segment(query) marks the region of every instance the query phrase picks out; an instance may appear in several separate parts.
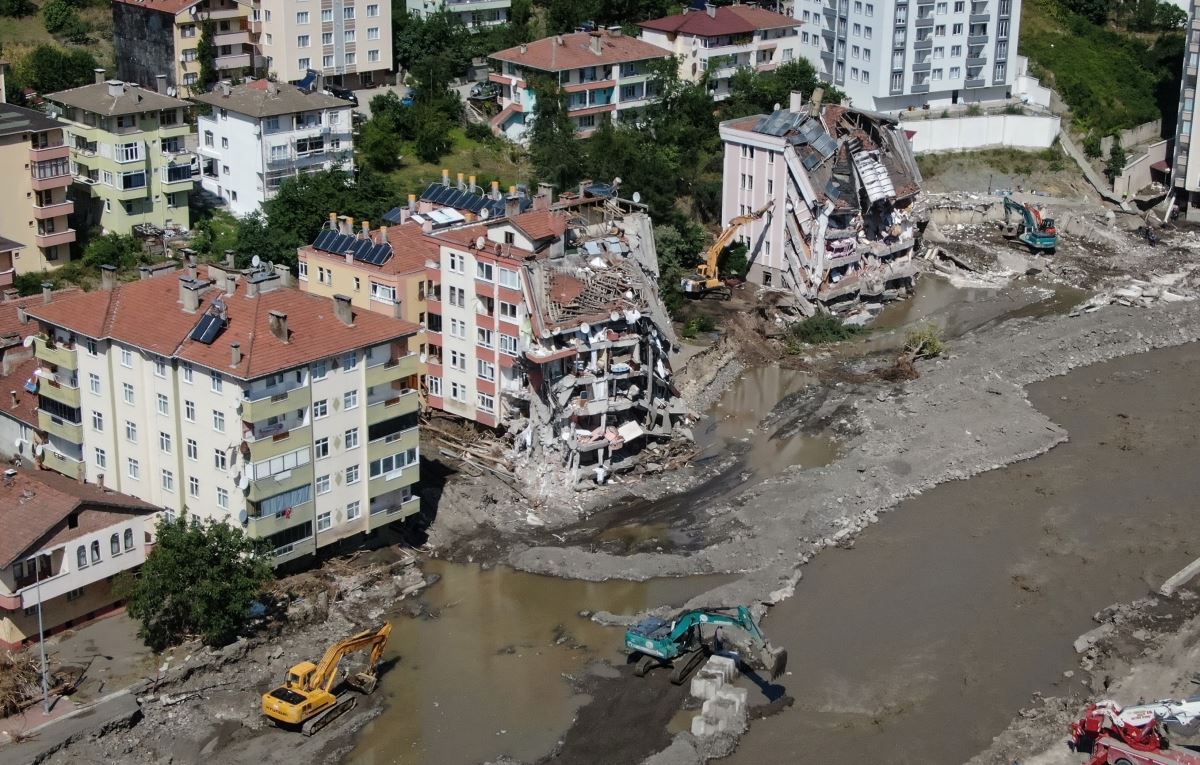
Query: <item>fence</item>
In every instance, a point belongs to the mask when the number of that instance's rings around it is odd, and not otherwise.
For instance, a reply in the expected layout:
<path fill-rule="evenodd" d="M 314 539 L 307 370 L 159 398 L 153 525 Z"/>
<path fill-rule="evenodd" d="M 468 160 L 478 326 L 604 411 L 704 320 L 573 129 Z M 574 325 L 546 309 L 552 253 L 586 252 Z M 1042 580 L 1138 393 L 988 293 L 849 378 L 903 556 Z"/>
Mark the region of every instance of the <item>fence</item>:
<path fill-rule="evenodd" d="M 1060 130 L 1059 117 L 1004 114 L 994 115 L 921 120 L 913 121 L 902 119 L 901 127 L 912 134 L 913 149 L 917 154 L 944 151 L 968 151 L 998 147 L 1006 147 L 1030 150 L 1046 149 L 1052 145 Z"/>

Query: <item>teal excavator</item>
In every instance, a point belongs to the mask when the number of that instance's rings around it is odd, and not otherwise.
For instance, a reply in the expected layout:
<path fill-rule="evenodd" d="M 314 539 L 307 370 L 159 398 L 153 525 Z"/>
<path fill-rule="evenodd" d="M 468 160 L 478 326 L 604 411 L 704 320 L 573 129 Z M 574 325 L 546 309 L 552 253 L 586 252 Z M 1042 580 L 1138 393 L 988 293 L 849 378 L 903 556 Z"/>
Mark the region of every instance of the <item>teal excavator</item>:
<path fill-rule="evenodd" d="M 636 659 L 634 674 L 641 677 L 657 666 L 672 667 L 670 682 L 679 685 L 711 653 L 717 652 L 736 655 L 740 662 L 751 668 L 768 672 L 773 680 L 786 670 L 787 652 L 770 645 L 745 606 L 686 610 L 667 620 L 650 616 L 626 631 L 625 644 Z"/>
<path fill-rule="evenodd" d="M 1043 218 L 1040 210 L 1029 204 L 1023 205 L 1007 195 L 1004 199 L 1004 209 L 1005 219 L 1002 229 L 1005 236 L 1021 242 L 1033 250 L 1052 251 L 1057 247 L 1058 239 L 1054 220 L 1050 218 Z"/>

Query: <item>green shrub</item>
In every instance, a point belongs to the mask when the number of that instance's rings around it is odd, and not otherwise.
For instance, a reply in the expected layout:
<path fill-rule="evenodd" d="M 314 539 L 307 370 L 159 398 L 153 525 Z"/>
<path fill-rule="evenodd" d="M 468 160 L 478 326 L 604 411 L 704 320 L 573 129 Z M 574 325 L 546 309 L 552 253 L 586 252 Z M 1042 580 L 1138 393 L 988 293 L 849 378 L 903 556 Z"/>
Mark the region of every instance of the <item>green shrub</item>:
<path fill-rule="evenodd" d="M 497 138 L 492 131 L 488 124 L 482 123 L 469 122 L 465 128 L 465 134 L 468 139 L 478 142 L 488 144 L 496 142 Z"/>
<path fill-rule="evenodd" d="M 793 324 L 788 328 L 786 341 L 789 353 L 799 353 L 802 345 L 818 345 L 835 343 L 852 338 L 865 332 L 865 328 L 858 326 L 846 325 L 840 317 L 832 314 L 817 314 L 817 315 Z"/>
<path fill-rule="evenodd" d="M 924 324 L 912 329 L 906 334 L 904 351 L 916 358 L 930 358 L 938 356 L 944 352 L 945 348 L 940 329 L 932 324 Z"/>

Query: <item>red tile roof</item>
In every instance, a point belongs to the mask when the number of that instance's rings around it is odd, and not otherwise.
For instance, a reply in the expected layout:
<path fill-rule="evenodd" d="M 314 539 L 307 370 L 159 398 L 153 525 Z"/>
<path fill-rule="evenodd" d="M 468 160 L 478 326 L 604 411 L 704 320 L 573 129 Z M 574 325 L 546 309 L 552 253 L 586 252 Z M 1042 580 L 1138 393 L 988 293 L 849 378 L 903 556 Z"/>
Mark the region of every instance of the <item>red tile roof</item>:
<path fill-rule="evenodd" d="M 529 211 L 512 219 L 514 225 L 532 239 L 536 241 L 563 236 L 568 226 L 569 216 L 562 212 L 550 210 Z"/>
<path fill-rule="evenodd" d="M 24 555 L 37 551 L 50 538 L 59 543 L 88 531 L 82 528 L 70 529 L 71 534 L 64 534 L 63 528 L 72 513 L 85 508 L 141 514 L 156 512 L 159 508 L 136 498 L 73 480 L 52 471 L 36 471 L 19 468 L 13 478 L 0 477 L 0 567 L 7 567 Z"/>
<path fill-rule="evenodd" d="M 703 11 L 695 11 L 638 23 L 641 27 L 657 31 L 701 37 L 716 37 L 726 35 L 749 34 L 756 31 L 800 26 L 801 22 L 795 18 L 752 6 L 734 5 L 717 7 L 713 16 Z"/>
<path fill-rule="evenodd" d="M 39 295 L 24 297 L 0 303 L 0 338 L 12 335 L 17 335 L 24 337 L 37 333 L 38 329 L 36 323 L 20 323 L 18 308 L 23 307 L 27 308 L 44 303 L 43 295 Z M 51 296 L 52 301 L 83 293 L 77 286 L 64 289 L 54 291 Z"/>
<path fill-rule="evenodd" d="M 247 381 L 358 348 L 375 345 L 416 333 L 416 324 L 364 311 L 355 311 L 352 325 L 346 326 L 333 314 L 333 301 L 290 288 L 280 288 L 249 298 L 245 278 L 240 275 L 234 295 L 225 297 L 223 289 L 214 285 L 202 294 L 197 314 L 183 312 L 178 301 L 181 271 L 165 271 L 159 275 L 119 285 L 113 290 L 87 293 L 27 310 L 37 319 L 95 339 L 114 339 L 166 357 L 178 357 Z M 219 297 L 227 304 L 228 324 L 213 344 L 200 343 L 189 338 L 205 310 Z M 289 342 L 282 342 L 270 332 L 269 313 L 276 310 L 288 315 Z M 239 342 L 243 360 L 235 367 L 231 365 L 230 343 Z"/>
<path fill-rule="evenodd" d="M 438 243 L 429 237 L 418 223 L 410 221 L 398 226 L 388 226 L 387 241 L 392 245 L 393 255 L 388 261 L 378 266 L 359 261 L 354 261 L 355 266 L 369 272 L 392 275 L 408 274 L 424 271 L 427 259 L 438 260 L 440 256 Z M 345 256 L 317 250 L 309 245 L 300 249 L 309 258 L 317 258 L 332 259 L 344 262 Z M 381 230 L 373 230 L 370 238 L 376 242 L 381 242 Z"/>
<path fill-rule="evenodd" d="M 548 72 L 557 72 L 603 64 L 612 64 L 668 57 L 671 52 L 637 38 L 623 35 L 613 36 L 607 33 L 598 33 L 601 53 L 597 54 L 591 48 L 592 33 L 579 32 L 538 40 L 491 54 L 490 58 Z"/>
<path fill-rule="evenodd" d="M 32 427 L 38 427 L 38 395 L 29 393 L 24 387 L 26 381 L 32 379 L 34 371 L 39 367 L 39 361 L 32 357 L 12 365 L 9 374 L 0 376 L 0 413 Z M 16 393 L 17 406 L 13 406 L 11 393 Z M 2 444 L 3 449 L 7 451 L 12 444 Z"/>

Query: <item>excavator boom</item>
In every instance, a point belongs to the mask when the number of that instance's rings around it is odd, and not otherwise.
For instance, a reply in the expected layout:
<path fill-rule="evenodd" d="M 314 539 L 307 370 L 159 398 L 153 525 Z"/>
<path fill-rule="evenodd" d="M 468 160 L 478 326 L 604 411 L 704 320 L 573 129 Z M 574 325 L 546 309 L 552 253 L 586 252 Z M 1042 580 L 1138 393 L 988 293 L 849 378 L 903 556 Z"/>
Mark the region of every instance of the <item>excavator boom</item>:
<path fill-rule="evenodd" d="M 718 236 L 715 242 L 705 253 L 704 260 L 697 268 L 696 273 L 681 280 L 681 289 L 686 295 L 700 296 L 711 291 L 722 289 L 724 285 L 719 278 L 718 261 L 721 254 L 731 243 L 742 226 L 748 223 L 761 218 L 771 209 L 774 203 L 770 201 L 760 209 L 752 212 L 734 217 Z"/>
<path fill-rule="evenodd" d="M 701 630 L 704 625 L 737 627 L 748 635 L 750 643 L 737 653 L 746 664 L 756 669 L 767 671 L 773 680 L 786 670 L 787 654 L 785 650 L 773 647 L 766 639 L 746 607 L 738 607 L 698 609 L 681 612 L 669 621 L 655 618 L 646 619 L 626 632 L 626 645 L 632 652 L 666 663 L 682 658 L 685 662 L 681 675 L 686 676 L 687 667 L 694 666 L 693 658 L 705 652 Z M 648 664 L 639 664 L 643 674 Z"/>

